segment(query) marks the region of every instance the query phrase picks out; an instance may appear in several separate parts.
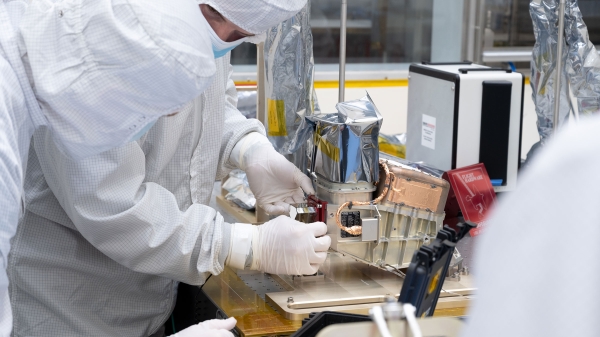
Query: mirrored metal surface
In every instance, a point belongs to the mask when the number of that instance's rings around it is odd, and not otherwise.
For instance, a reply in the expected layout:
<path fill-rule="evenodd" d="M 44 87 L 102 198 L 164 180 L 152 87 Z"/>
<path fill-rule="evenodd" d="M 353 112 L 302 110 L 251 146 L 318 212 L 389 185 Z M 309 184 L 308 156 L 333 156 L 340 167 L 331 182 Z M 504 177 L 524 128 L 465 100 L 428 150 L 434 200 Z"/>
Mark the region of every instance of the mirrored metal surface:
<path fill-rule="evenodd" d="M 378 137 L 383 118 L 368 95 L 358 100 L 338 103 L 336 107 L 337 113 L 316 115 L 307 117 L 315 126 L 315 134 L 310 139 L 309 148 L 311 161 L 311 168 L 318 174 L 331 182 L 340 183 L 377 182 L 379 178 L 379 152 Z"/>

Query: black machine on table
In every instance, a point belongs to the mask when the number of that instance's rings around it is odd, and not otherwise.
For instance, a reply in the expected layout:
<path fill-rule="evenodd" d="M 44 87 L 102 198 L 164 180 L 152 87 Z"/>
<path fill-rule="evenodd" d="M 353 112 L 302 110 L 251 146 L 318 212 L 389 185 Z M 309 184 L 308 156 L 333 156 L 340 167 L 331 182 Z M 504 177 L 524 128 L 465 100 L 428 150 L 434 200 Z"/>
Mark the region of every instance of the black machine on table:
<path fill-rule="evenodd" d="M 402 303 L 411 303 L 416 309 L 416 315 L 419 317 L 424 315 L 429 316 L 433 316 L 442 288 L 444 280 L 448 271 L 456 244 L 472 229 L 476 227 L 475 224 L 467 222 L 458 224 L 458 232 L 446 225 L 437 235 L 435 240 L 429 245 L 423 246 L 416 251 L 408 268 L 398 301 Z"/>

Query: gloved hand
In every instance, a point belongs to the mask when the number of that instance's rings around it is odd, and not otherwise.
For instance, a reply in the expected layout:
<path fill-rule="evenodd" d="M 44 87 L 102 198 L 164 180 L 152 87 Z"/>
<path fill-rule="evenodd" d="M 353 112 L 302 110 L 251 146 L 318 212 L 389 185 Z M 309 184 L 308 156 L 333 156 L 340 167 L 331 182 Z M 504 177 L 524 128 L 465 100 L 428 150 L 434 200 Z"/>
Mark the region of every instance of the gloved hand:
<path fill-rule="evenodd" d="M 258 204 L 268 213 L 272 215 L 289 214 L 289 204 L 304 202 L 304 194 L 302 190 L 308 194 L 315 194 L 311 180 L 283 156 L 276 151 L 266 137 L 258 133 L 254 132 L 243 137 L 234 148 L 230 157 L 231 161 L 246 172 L 249 184 Z"/>
<path fill-rule="evenodd" d="M 232 230 L 229 255 L 225 264 L 238 269 L 244 269 L 245 266 L 252 270 L 258 270 L 272 274 L 309 275 L 315 274 L 327 256 L 327 251 L 332 243 L 330 237 L 325 235 L 327 231 L 327 226 L 321 222 L 307 224 L 299 222 L 285 216 L 280 216 L 260 226 L 236 223 L 232 225 Z"/>
<path fill-rule="evenodd" d="M 231 331 L 235 326 L 237 322 L 235 318 L 230 318 L 225 320 L 218 319 L 214 319 L 202 322 L 196 325 L 191 326 L 169 337 L 213 337 L 235 337 Z"/>

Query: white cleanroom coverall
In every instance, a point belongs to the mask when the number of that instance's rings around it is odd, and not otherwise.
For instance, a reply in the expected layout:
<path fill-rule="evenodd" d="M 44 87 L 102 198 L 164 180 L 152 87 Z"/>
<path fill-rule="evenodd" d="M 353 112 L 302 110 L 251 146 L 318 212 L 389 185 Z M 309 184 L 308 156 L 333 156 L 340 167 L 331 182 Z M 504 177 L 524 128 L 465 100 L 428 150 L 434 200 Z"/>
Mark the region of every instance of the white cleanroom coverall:
<path fill-rule="evenodd" d="M 195 0 L 199 4 L 206 4 L 212 7 L 230 21 L 247 32 L 258 35 L 261 35 L 271 28 L 288 19 L 300 11 L 306 4 L 307 0 L 208 0 Z"/>
<path fill-rule="evenodd" d="M 264 127 L 256 120 L 248 120 L 236 110 L 237 94 L 230 75 L 229 55 L 216 60 L 217 74 L 208 90 L 174 116 L 161 118 L 151 130 L 138 141 L 81 161 L 70 160 L 48 139 L 49 133 L 45 130 L 37 131 L 34 138 L 25 185 L 27 208 L 14 239 L 9 264 L 15 336 L 147 336 L 155 332 L 167 319 L 174 305 L 177 281 L 195 285 L 203 284 L 209 273 L 221 273 L 229 248 L 230 225 L 224 222 L 222 216 L 208 205 L 215 179 L 220 179 L 233 167 L 227 163 L 232 149 L 241 138 L 251 132 L 264 133 Z"/>
<path fill-rule="evenodd" d="M 536 157 L 531 167 L 523 173 L 517 190 L 501 199 L 477 248 L 475 275 L 477 295 L 468 315 L 467 327 L 462 336 L 469 337 L 531 336 L 560 337 L 568 336 L 589 337 L 600 336 L 600 261 L 600 245 L 596 242 L 600 232 L 600 115 L 581 119 L 577 125 L 569 126 L 553 139 Z"/>
<path fill-rule="evenodd" d="M 206 88 L 215 72 L 210 40 L 204 29 L 203 18 L 195 3 L 185 0 L 162 1 L 158 0 L 94 0 L 48 1 L 2 0 L 0 6 L 0 336 L 7 336 L 11 330 L 11 316 L 5 270 L 10 245 L 9 241 L 15 232 L 21 208 L 23 178 L 31 136 L 36 128 L 45 127 L 51 131 L 53 140 L 62 151 L 76 157 L 89 156 L 128 142 L 145 127 L 161 116 L 172 112 L 198 95 Z"/>

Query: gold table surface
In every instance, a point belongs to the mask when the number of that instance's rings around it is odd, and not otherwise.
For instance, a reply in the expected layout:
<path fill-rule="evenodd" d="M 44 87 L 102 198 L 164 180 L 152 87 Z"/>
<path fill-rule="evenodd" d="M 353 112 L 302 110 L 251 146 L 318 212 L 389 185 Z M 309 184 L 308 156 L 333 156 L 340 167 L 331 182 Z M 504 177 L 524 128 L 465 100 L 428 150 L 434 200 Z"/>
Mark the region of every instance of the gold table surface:
<path fill-rule="evenodd" d="M 398 296 L 402 283 L 401 278 L 373 267 L 369 268 L 362 263 L 333 252 L 328 255 L 329 269 L 324 269 L 325 275 L 321 280 L 299 281 L 287 276 L 272 275 L 271 279 L 276 281 L 280 285 L 278 291 L 266 292 L 265 300 L 240 277 L 249 272 L 238 272 L 226 267 L 224 272 L 209 279 L 202 289 L 210 300 L 228 317 L 234 317 L 238 320 L 236 327 L 241 336 L 283 336 L 292 334 L 301 327 L 303 318 L 310 312 L 325 311 L 340 311 L 349 313 L 368 314 L 369 308 L 380 303 L 360 303 L 361 296 L 368 301 L 379 291 L 383 295 L 389 295 L 392 289 L 397 290 L 392 295 Z M 470 280 L 467 276 L 460 282 L 446 282 L 443 288 L 449 291 L 441 294 L 434 316 L 464 316 L 474 291 L 470 286 Z M 309 297 L 317 299 L 314 303 L 346 297 L 359 303 L 349 305 L 332 304 L 328 306 L 319 303 L 314 307 L 297 310 L 286 302 L 288 296 L 299 300 Z M 358 286 L 365 283 L 364 289 Z"/>
<path fill-rule="evenodd" d="M 301 327 L 301 321 L 295 321 L 286 319 L 278 313 L 240 279 L 236 273 L 230 268 L 225 268 L 224 272 L 217 276 L 211 277 L 202 289 L 213 302 L 229 317 L 235 317 L 237 321 L 236 327 L 242 336 L 290 335 Z"/>

